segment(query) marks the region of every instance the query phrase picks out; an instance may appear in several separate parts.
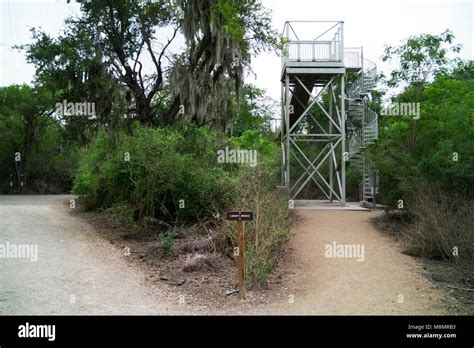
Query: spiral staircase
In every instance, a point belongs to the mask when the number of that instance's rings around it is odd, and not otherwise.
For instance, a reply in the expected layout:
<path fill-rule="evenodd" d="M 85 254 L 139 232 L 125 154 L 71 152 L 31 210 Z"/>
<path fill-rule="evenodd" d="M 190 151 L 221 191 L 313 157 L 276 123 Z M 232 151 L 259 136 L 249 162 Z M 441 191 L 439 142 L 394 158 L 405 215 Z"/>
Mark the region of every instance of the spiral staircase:
<path fill-rule="evenodd" d="M 363 66 L 359 73 L 358 77 L 349 87 L 346 95 L 347 115 L 347 133 L 348 153 L 350 166 L 358 172 L 361 178 L 359 189 L 359 200 L 365 202 L 373 201 L 374 195 L 377 189 L 376 183 L 377 179 L 370 171 L 370 164 L 365 154 L 366 147 L 374 142 L 378 139 L 378 115 L 368 107 L 368 103 L 371 99 L 371 93 L 376 86 L 377 70 L 375 63 L 367 59 L 363 59 Z"/>

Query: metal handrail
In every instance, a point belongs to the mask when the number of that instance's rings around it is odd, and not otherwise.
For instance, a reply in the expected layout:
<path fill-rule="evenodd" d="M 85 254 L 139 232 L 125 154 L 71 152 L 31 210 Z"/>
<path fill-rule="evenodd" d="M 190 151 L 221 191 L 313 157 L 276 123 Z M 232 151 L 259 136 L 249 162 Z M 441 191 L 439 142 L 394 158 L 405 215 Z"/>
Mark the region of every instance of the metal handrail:
<path fill-rule="evenodd" d="M 302 62 L 306 61 L 323 62 L 342 62 L 344 58 L 343 29 L 343 21 L 286 21 L 283 30 L 282 37 L 286 39 L 285 47 L 282 56 L 282 65 L 289 61 L 295 61 Z M 326 27 L 325 30 L 321 30 L 321 34 L 316 36 L 316 39 L 310 40 L 306 40 L 298 35 L 293 26 L 294 23 L 329 23 L 329 28 Z"/>
<path fill-rule="evenodd" d="M 344 21 L 338 20 L 329 21 L 325 20 L 313 21 L 303 21 L 294 20 L 292 21 L 286 21 L 284 25 L 281 37 L 285 37 L 286 32 L 287 32 L 290 28 L 292 31 L 295 35 L 297 38 L 297 35 L 294 29 L 291 24 L 294 23 L 302 23 L 306 24 L 315 23 L 328 23 L 335 24 L 317 37 L 318 38 L 325 34 L 338 25 L 340 25 L 344 23 Z"/>
<path fill-rule="evenodd" d="M 363 67 L 363 48 L 361 47 L 345 47 L 344 50 L 344 66 L 347 68 L 358 68 L 362 69 Z"/>
<path fill-rule="evenodd" d="M 305 61 L 328 62 L 342 62 L 342 50 L 341 52 L 342 41 L 337 40 L 313 41 L 305 40 L 303 41 L 291 41 L 287 43 L 287 50 L 284 61 Z"/>
<path fill-rule="evenodd" d="M 365 107 L 364 110 L 362 124 L 360 128 L 352 132 L 348 135 L 349 151 L 350 156 L 354 155 L 354 154 L 362 151 L 367 145 L 372 143 L 374 140 L 378 139 L 378 115 L 372 110 Z"/>
<path fill-rule="evenodd" d="M 373 142 L 374 140 L 378 139 L 378 116 L 374 111 L 367 108 L 366 111 L 367 116 L 365 125 L 363 125 L 364 141 L 364 147 L 368 144 Z"/>
<path fill-rule="evenodd" d="M 357 80 L 352 83 L 348 90 L 347 94 L 350 99 L 354 99 L 359 97 L 363 94 L 370 92 L 376 85 L 377 71 L 376 67 L 369 70 L 362 72 Z M 363 70 L 366 68 L 365 64 Z M 363 62 L 365 63 L 365 58 Z"/>
<path fill-rule="evenodd" d="M 368 59 L 364 58 L 363 59 L 363 72 L 366 73 L 367 73 L 375 69 L 376 71 L 376 63 Z"/>

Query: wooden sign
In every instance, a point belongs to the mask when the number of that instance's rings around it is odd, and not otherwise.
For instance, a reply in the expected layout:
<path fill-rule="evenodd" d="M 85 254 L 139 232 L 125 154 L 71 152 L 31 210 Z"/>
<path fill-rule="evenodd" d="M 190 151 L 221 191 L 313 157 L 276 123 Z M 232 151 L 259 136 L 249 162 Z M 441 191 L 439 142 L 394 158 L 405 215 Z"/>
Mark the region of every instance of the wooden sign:
<path fill-rule="evenodd" d="M 253 212 L 246 212 L 237 211 L 233 212 L 227 212 L 227 220 L 235 220 L 239 221 L 243 220 L 246 221 L 253 220 Z"/>
<path fill-rule="evenodd" d="M 227 220 L 232 220 L 237 221 L 237 244 L 236 253 L 235 253 L 238 258 L 237 263 L 237 270 L 239 290 L 239 296 L 242 300 L 246 298 L 245 277 L 245 255 L 244 232 L 244 221 L 253 220 L 253 212 L 243 212 L 239 209 L 238 211 L 231 212 L 227 212 Z"/>

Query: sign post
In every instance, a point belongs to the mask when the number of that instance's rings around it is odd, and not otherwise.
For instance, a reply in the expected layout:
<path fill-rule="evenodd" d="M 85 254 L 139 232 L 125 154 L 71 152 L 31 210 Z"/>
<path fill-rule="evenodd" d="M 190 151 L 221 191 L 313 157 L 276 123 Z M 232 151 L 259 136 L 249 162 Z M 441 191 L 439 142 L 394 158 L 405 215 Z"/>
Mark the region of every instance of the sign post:
<path fill-rule="evenodd" d="M 242 212 L 240 208 L 238 211 L 231 212 L 227 212 L 227 220 L 231 220 L 236 221 L 237 227 L 237 257 L 238 255 L 237 269 L 239 292 L 239 296 L 242 300 L 246 298 L 245 277 L 245 254 L 244 231 L 244 221 L 253 220 L 253 212 Z"/>
<path fill-rule="evenodd" d="M 239 296 L 242 300 L 246 298 L 245 277 L 245 256 L 244 233 L 244 225 L 242 220 L 237 220 L 237 236 L 238 258 L 238 276 Z"/>

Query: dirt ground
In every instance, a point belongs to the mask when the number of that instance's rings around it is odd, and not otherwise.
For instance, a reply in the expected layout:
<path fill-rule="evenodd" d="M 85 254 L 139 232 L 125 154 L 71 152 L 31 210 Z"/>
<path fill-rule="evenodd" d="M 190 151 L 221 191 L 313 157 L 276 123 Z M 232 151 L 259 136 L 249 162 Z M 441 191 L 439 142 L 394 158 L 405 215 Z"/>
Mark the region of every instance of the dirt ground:
<path fill-rule="evenodd" d="M 453 300 L 437 285 L 428 280 L 422 265 L 415 259 L 400 252 L 398 244 L 391 238 L 376 230 L 372 221 L 381 212 L 313 210 L 298 210 L 300 222 L 293 228 L 290 248 L 294 260 L 288 266 L 288 283 L 293 284 L 294 294 L 266 307 L 265 313 L 306 314 L 319 314 L 356 315 L 377 314 L 384 315 L 399 314 L 416 315 L 427 314 L 438 315 L 447 314 L 450 306 L 454 306 Z M 360 261 L 355 258 L 325 257 L 325 245 L 339 244 L 364 245 L 364 259 Z"/>
<path fill-rule="evenodd" d="M 171 261 L 157 256 L 147 257 L 153 249 L 153 242 L 148 241 L 126 240 L 120 237 L 124 231 L 116 233 L 111 225 L 103 232 L 120 249 L 129 247 L 132 251 L 132 260 L 139 261 L 148 280 L 157 285 L 164 287 L 171 293 L 179 292 L 185 296 L 186 306 L 192 313 L 197 310 L 210 314 L 332 314 L 341 315 L 374 314 L 389 315 L 404 314 L 413 315 L 432 314 L 436 315 L 466 313 L 454 296 L 442 285 L 429 280 L 426 267 L 419 260 L 401 253 L 399 243 L 393 238 L 378 231 L 373 221 L 381 212 L 318 210 L 293 210 L 296 221 L 292 229 L 289 243 L 282 262 L 269 280 L 269 286 L 265 289 L 249 289 L 247 300 L 241 301 L 235 296 L 227 296 L 226 292 L 235 287 L 235 269 L 231 259 L 224 257 L 219 258 L 216 270 L 202 270 L 191 272 L 183 272 L 183 257 Z M 357 244 L 364 247 L 364 259 L 358 262 L 356 258 L 325 257 L 325 246 L 334 244 Z M 97 219 L 96 224 L 101 225 L 101 217 L 93 214 L 86 217 L 90 221 Z"/>
<path fill-rule="evenodd" d="M 272 276 L 267 289 L 249 289 L 247 300 L 240 300 L 234 295 L 225 294 L 235 287 L 235 270 L 232 259 L 215 254 L 212 267 L 184 273 L 185 257 L 164 258 L 157 253 L 156 240 L 129 238 L 128 232 L 118 224 L 107 222 L 98 214 L 81 213 L 68 207 L 69 196 L 0 196 L 0 239 L 16 243 L 38 244 L 39 253 L 38 262 L 15 259 L 0 259 L 0 314 L 277 314 L 385 314 L 458 314 L 469 312 L 443 284 L 429 280 L 427 267 L 415 258 L 402 254 L 398 243 L 395 239 L 378 231 L 372 221 L 379 212 L 318 210 L 294 210 L 296 221 L 291 231 L 290 241 L 282 262 Z M 363 258 L 345 257 L 326 257 L 326 245 L 341 244 L 364 246 Z"/>

